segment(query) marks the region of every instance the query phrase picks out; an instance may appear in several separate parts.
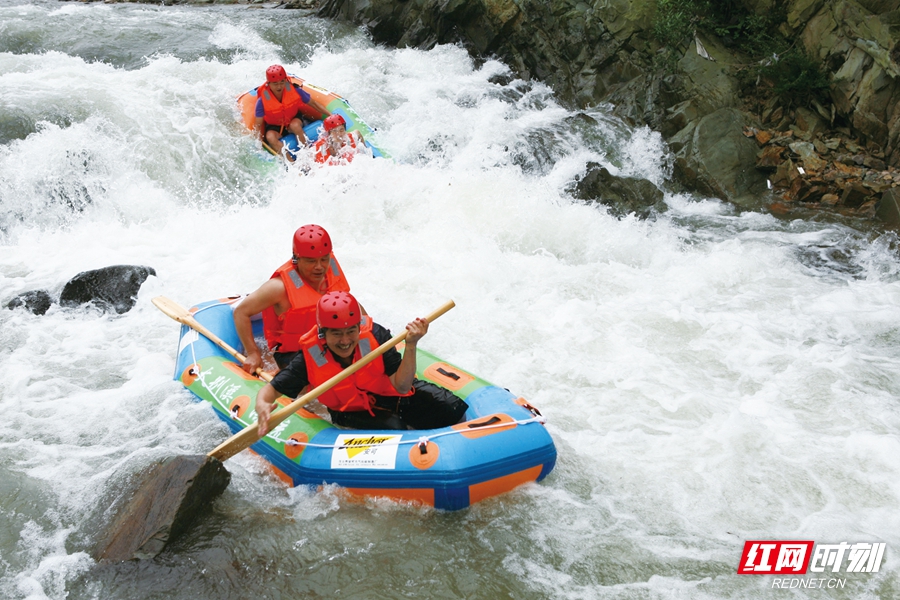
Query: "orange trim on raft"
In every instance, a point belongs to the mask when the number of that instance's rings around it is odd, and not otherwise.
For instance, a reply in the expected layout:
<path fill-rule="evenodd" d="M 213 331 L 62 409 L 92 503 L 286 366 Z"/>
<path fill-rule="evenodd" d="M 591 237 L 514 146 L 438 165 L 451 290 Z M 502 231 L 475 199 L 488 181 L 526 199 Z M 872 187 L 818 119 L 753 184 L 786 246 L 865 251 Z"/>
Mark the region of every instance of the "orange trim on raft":
<path fill-rule="evenodd" d="M 309 440 L 308 436 L 302 432 L 296 432 L 288 438 L 300 443 L 302 445 L 294 445 L 284 444 L 284 453 L 287 458 L 294 460 L 303 453 L 306 448 L 306 444 Z"/>
<path fill-rule="evenodd" d="M 505 493 L 525 483 L 536 481 L 542 470 L 542 464 L 537 466 L 521 471 L 480 483 L 469 486 L 469 501 L 470 505 L 487 498 Z"/>
<path fill-rule="evenodd" d="M 199 364 L 195 363 L 185 368 L 180 378 L 180 379 L 185 387 L 190 387 L 197 379 L 201 370 Z"/>
<path fill-rule="evenodd" d="M 517 426 L 514 419 L 510 416 L 504 413 L 496 413 L 468 421 L 452 426 L 453 429 L 459 431 L 465 438 L 476 438 L 508 430 Z M 485 427 L 479 427 L 480 424 Z"/>
<path fill-rule="evenodd" d="M 415 444 L 409 452 L 409 459 L 411 464 L 418 469 L 423 470 L 428 469 L 436 463 L 440 453 L 438 445 L 431 441 L 426 442 L 426 452 L 422 453 L 419 444 Z"/>
<path fill-rule="evenodd" d="M 237 415 L 239 418 L 243 416 L 250 404 L 251 400 L 249 396 L 245 395 L 241 395 L 233 399 L 229 409 L 233 415 L 237 409 Z"/>
<path fill-rule="evenodd" d="M 248 373 L 244 371 L 242 367 L 236 363 L 228 361 L 223 361 L 222 365 L 245 380 L 252 381 L 258 381 L 257 377 Z"/>
<path fill-rule="evenodd" d="M 447 363 L 441 362 L 434 362 L 423 371 L 423 376 L 433 381 L 437 384 L 452 391 L 458 391 L 474 380 L 473 376 Z"/>

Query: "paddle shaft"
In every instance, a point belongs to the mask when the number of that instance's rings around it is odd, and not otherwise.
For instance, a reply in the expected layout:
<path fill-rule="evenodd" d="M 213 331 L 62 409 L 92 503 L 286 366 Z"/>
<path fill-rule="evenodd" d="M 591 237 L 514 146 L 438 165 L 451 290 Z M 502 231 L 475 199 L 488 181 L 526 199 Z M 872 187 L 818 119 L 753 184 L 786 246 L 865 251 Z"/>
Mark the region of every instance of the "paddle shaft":
<path fill-rule="evenodd" d="M 271 414 L 268 423 L 271 430 L 306 404 L 315 399 L 380 356 L 406 338 L 408 332 L 404 330 L 365 356 L 325 382 L 287 405 Z M 224 461 L 252 445 L 259 440 L 257 424 L 252 424 L 235 434 L 212 451 L 208 453 L 209 457 Z M 455 303 L 451 300 L 427 316 L 426 320 L 430 323 L 454 307 Z"/>
<path fill-rule="evenodd" d="M 163 296 L 158 296 L 151 300 L 153 304 L 168 316 L 181 323 L 190 327 L 206 337 L 227 352 L 241 363 L 246 362 L 246 357 L 233 348 L 212 332 L 200 323 L 185 309 L 175 302 Z M 260 369 L 255 370 L 260 378 L 267 382 L 271 381 L 272 375 Z"/>
<path fill-rule="evenodd" d="M 279 153 L 278 153 L 270 146 L 264 141 L 261 142 L 261 143 L 264 150 L 274 156 L 279 156 Z"/>

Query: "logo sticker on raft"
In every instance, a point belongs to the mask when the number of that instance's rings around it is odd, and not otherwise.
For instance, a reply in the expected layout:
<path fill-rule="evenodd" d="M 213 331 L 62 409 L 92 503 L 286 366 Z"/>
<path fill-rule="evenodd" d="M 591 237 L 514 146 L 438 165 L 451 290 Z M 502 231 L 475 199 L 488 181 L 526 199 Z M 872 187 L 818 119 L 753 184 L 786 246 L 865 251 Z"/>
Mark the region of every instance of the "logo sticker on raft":
<path fill-rule="evenodd" d="M 343 434 L 337 436 L 335 447 L 332 453 L 331 468 L 345 468 L 394 469 L 396 465 L 396 458 L 398 445 L 403 435 Z"/>

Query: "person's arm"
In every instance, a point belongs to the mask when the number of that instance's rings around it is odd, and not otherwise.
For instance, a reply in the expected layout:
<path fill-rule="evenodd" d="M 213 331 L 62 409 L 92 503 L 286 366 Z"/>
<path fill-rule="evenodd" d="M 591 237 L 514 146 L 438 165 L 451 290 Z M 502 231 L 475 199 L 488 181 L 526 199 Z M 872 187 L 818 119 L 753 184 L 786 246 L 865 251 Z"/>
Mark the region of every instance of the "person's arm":
<path fill-rule="evenodd" d="M 283 282 L 279 279 L 270 279 L 256 290 L 241 301 L 233 311 L 233 317 L 237 334 L 243 346 L 246 360 L 241 367 L 248 373 L 255 374 L 256 370 L 261 367 L 262 361 L 261 354 L 256 344 L 252 331 L 252 316 L 271 306 L 279 304 L 287 299 L 286 293 Z"/>
<path fill-rule="evenodd" d="M 255 123 L 255 130 L 258 131 L 261 141 L 265 142 L 264 111 L 264 107 L 261 98 L 258 98 L 254 109 Z"/>
<path fill-rule="evenodd" d="M 255 122 L 255 130 L 257 131 L 259 138 L 262 142 L 265 142 L 265 136 L 264 117 L 256 117 Z"/>
<path fill-rule="evenodd" d="M 291 398 L 295 398 L 306 392 L 309 384 L 305 361 L 300 351 L 283 370 L 279 371 L 271 381 L 261 388 L 257 395 L 255 408 L 258 422 L 258 433 L 261 438 L 269 431 L 268 424 L 269 418 L 275 406 L 276 399 L 282 395 Z"/>
<path fill-rule="evenodd" d="M 276 400 L 280 395 L 269 382 L 258 392 L 256 399 L 256 411 L 258 423 L 258 434 L 261 439 L 268 431 L 268 421 Z"/>
<path fill-rule="evenodd" d="M 423 318 L 417 318 L 405 326 L 408 333 L 405 342 L 405 347 L 402 360 L 398 369 L 394 374 L 389 377 L 393 386 L 398 393 L 405 394 L 411 389 L 416 371 L 416 347 L 419 340 L 427 333 L 428 327 L 428 321 Z"/>
<path fill-rule="evenodd" d="M 327 110 L 318 102 L 311 98 L 307 103 L 310 106 L 320 114 L 320 119 L 324 120 L 329 114 Z"/>

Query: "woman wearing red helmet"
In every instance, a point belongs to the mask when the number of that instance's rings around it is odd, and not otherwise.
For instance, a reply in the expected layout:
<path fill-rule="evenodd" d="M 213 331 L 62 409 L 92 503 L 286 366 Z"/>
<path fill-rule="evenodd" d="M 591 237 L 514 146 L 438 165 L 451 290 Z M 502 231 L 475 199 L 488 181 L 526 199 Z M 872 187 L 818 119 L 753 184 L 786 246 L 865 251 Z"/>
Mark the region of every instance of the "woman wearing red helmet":
<path fill-rule="evenodd" d="M 403 356 L 392 348 L 317 398 L 328 408 L 333 424 L 354 428 L 377 429 L 430 429 L 459 423 L 468 407 L 465 402 L 448 391 L 428 382 L 415 380 L 417 343 L 428 331 L 428 321 L 419 317 L 406 326 L 407 334 Z M 256 407 L 260 437 L 268 431 L 268 419 L 276 398 L 283 395 L 293 398 L 299 396 L 305 389 L 321 385 L 392 337 L 390 332 L 363 314 L 357 300 L 347 292 L 332 292 L 322 296 L 317 304 L 316 323 L 300 340 L 301 351 L 257 394 Z"/>
<path fill-rule="evenodd" d="M 315 323 L 315 308 L 320 297 L 327 292 L 351 290 L 337 259 L 333 256 L 331 239 L 326 230 L 319 225 L 307 224 L 296 230 L 293 237 L 292 258 L 279 267 L 267 282 L 240 302 L 234 309 L 234 322 L 247 359 L 242 368 L 252 374 L 262 365 L 262 357 L 252 334 L 252 316 L 262 313 L 264 335 L 275 360 L 280 369 L 287 365 L 299 349 L 299 340 Z"/>
<path fill-rule="evenodd" d="M 332 114 L 324 120 L 323 127 L 326 135 L 322 136 L 316 143 L 314 147 L 314 157 L 316 162 L 324 164 L 339 164 L 342 160 L 350 162 L 357 153 L 365 151 L 365 141 L 358 131 L 346 132 L 346 120 L 339 114 Z"/>
<path fill-rule="evenodd" d="M 255 110 L 256 124 L 262 142 L 267 144 L 277 153 L 281 153 L 283 145 L 281 139 L 287 130 L 296 135 L 300 143 L 305 146 L 307 139 L 303 129 L 305 118 L 307 123 L 318 119 L 328 112 L 312 99 L 310 94 L 297 85 L 289 81 L 286 71 L 281 65 L 271 65 L 266 72 L 266 82 L 257 89 L 258 98 Z M 288 159 L 293 160 L 288 153 Z"/>

